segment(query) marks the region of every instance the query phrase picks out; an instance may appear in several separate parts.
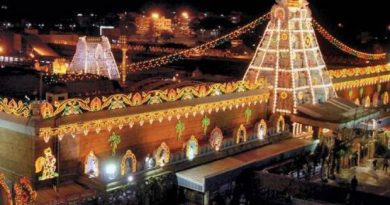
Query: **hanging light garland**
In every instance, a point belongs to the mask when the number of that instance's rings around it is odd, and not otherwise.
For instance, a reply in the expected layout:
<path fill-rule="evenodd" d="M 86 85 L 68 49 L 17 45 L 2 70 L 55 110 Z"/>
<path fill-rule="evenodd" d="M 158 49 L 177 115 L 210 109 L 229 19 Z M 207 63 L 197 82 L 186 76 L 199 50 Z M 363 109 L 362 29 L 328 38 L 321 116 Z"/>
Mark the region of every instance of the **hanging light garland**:
<path fill-rule="evenodd" d="M 57 74 L 51 75 L 52 74 L 47 74 L 43 76 L 43 80 L 44 84 L 50 86 L 59 83 L 67 83 L 79 81 L 94 80 L 98 80 L 103 78 L 103 77 L 98 75 L 92 74 L 82 74 L 84 75 L 74 74 L 56 75 Z"/>
<path fill-rule="evenodd" d="M 386 53 L 382 53 L 374 54 L 358 51 L 348 46 L 337 39 L 333 36 L 321 26 L 318 22 L 313 19 L 313 24 L 317 31 L 327 40 L 336 47 L 342 51 L 349 54 L 361 59 L 370 60 L 381 60 L 386 58 Z"/>
<path fill-rule="evenodd" d="M 192 48 L 184 50 L 165 56 L 158 58 L 140 62 L 131 64 L 129 66 L 130 71 L 134 71 L 147 70 L 151 68 L 159 67 L 164 65 L 184 59 L 192 55 L 197 54 L 201 54 L 208 50 L 216 47 L 224 43 L 236 38 L 249 31 L 252 30 L 263 23 L 269 19 L 271 13 L 267 13 L 242 27 L 218 38 L 208 42 Z"/>

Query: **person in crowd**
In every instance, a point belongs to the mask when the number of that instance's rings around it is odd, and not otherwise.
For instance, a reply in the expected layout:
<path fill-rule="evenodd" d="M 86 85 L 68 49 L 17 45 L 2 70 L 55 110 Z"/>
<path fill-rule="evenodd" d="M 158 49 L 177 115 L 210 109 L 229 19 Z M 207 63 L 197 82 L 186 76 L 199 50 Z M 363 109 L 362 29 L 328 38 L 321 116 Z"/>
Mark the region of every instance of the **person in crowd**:
<path fill-rule="evenodd" d="M 351 181 L 351 189 L 354 193 L 356 190 L 358 185 L 358 181 L 356 177 L 357 176 L 354 176 Z"/>
<path fill-rule="evenodd" d="M 372 163 L 373 163 L 373 166 L 374 172 L 377 168 L 377 159 L 374 159 Z"/>
<path fill-rule="evenodd" d="M 389 162 L 388 158 L 385 158 L 383 161 L 383 172 L 384 170 L 387 174 L 387 171 L 389 166 Z"/>

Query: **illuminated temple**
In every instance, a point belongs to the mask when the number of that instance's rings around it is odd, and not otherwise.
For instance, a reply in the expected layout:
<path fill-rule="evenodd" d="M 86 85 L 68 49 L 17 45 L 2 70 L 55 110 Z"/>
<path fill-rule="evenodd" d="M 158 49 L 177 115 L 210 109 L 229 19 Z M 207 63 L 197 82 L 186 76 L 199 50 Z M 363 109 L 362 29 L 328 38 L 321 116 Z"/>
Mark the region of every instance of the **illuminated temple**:
<path fill-rule="evenodd" d="M 116 90 L 107 95 L 103 92 L 74 93 L 69 99 L 24 102 L 10 97 L 0 98 L 0 170 L 8 180 L 15 181 L 25 175 L 35 187 L 49 187 L 71 181 L 99 191 L 110 191 L 129 184 L 129 177 L 141 179 L 151 173 L 176 173 L 178 185 L 206 195 L 226 183 L 230 183 L 236 174 L 256 161 L 258 167 L 261 149 L 276 142 L 304 137 L 316 140 L 336 130 L 358 128 L 362 122 L 371 122 L 374 129 L 372 118 L 379 118 L 380 111 L 389 109 L 390 64 L 380 64 L 369 66 L 328 68 L 321 53 L 306 0 L 281 0 L 272 8 L 270 20 L 245 74 L 234 81 L 220 83 L 192 81 L 188 84 L 170 84 L 160 78 L 154 87 L 151 79 L 142 79 L 139 87 L 130 92 L 120 92 Z M 69 71 L 80 75 L 82 86 L 96 88 L 107 78 L 117 80 L 121 78 L 107 37 L 80 37 Z M 240 159 L 231 157 L 255 149 L 252 155 Z M 138 66 L 148 66 L 160 61 L 155 60 Z M 206 163 L 215 163 L 219 166 L 211 167 Z M 81 84 L 73 84 L 73 88 L 78 89 Z M 163 58 L 164 63 L 171 60 Z M 94 75 L 107 77 L 102 79 Z M 182 51 L 180 57 L 185 56 Z"/>
<path fill-rule="evenodd" d="M 70 64 L 69 71 L 70 73 L 83 74 L 94 74 L 104 76 L 110 79 L 119 79 L 120 77 L 119 71 L 113 55 L 111 50 L 111 46 L 109 41 L 107 37 L 101 36 L 103 37 L 80 37 L 77 45 L 76 52 Z"/>
<path fill-rule="evenodd" d="M 267 26 L 260 43 L 245 75 L 243 80 L 255 82 L 259 79 L 266 78 L 273 87 L 271 104 L 272 112 L 288 113 L 297 113 L 297 106 L 303 104 L 313 104 L 327 101 L 335 95 L 331 80 L 326 71 L 326 66 L 320 50 L 312 23 L 312 19 L 310 10 L 306 1 L 282 1 L 273 7 L 271 13 L 271 19 Z"/>

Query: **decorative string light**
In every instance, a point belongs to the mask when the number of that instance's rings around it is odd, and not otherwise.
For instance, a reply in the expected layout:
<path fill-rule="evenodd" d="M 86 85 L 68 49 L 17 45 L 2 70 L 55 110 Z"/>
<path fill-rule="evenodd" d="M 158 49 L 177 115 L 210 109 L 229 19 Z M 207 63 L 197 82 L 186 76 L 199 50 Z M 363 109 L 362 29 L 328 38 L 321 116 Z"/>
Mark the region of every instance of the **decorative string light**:
<path fill-rule="evenodd" d="M 129 65 L 129 69 L 132 71 L 142 70 L 146 70 L 151 68 L 158 67 L 180 60 L 184 59 L 194 54 L 201 54 L 205 51 L 216 47 L 221 44 L 229 41 L 238 37 L 243 34 L 248 32 L 248 31 L 252 30 L 266 21 L 269 17 L 269 12 L 251 22 L 231 32 L 216 39 L 200 45 L 189 49 L 184 50 L 165 56 L 158 58 L 140 62 L 131 64 Z"/>
<path fill-rule="evenodd" d="M 96 80 L 102 79 L 103 77 L 98 75 L 90 74 L 78 75 L 80 74 L 74 74 L 56 75 L 51 75 L 47 74 L 43 76 L 43 82 L 47 85 L 52 85 L 60 83 L 66 83 L 79 81 Z"/>
<path fill-rule="evenodd" d="M 387 54 L 386 53 L 382 53 L 374 54 L 358 51 L 348 46 L 337 39 L 333 36 L 321 26 L 318 22 L 313 19 L 312 21 L 314 26 L 319 33 L 327 40 L 332 44 L 342 51 L 354 56 L 358 58 L 369 60 L 381 60 L 386 59 Z"/>

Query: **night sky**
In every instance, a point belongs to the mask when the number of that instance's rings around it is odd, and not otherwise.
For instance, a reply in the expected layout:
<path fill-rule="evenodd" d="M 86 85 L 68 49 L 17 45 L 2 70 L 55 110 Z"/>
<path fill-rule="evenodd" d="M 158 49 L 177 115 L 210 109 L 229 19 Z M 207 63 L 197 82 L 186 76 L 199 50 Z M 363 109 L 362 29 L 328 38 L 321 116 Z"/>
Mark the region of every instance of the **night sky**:
<path fill-rule="evenodd" d="M 209 11 L 227 13 L 231 11 L 242 11 L 251 15 L 256 16 L 260 15 L 269 10 L 275 0 L 180 0 L 150 0 L 152 1 L 140 0 L 53 0 L 49 2 L 45 0 L 1 0 L 10 7 L 8 14 L 15 18 L 25 17 L 29 19 L 48 20 L 53 20 L 74 15 L 79 12 L 89 12 L 102 13 L 124 11 L 138 11 L 146 8 L 152 5 L 165 5 L 169 8 L 178 8 L 182 6 L 189 6 L 199 11 Z M 360 0 L 356 1 L 350 0 L 312 0 L 310 1 L 315 18 L 324 24 L 325 27 L 336 34 L 339 38 L 349 38 L 358 34 L 363 31 L 368 31 L 375 35 L 382 37 L 388 34 L 387 27 L 390 23 L 390 13 L 388 10 L 388 1 L 384 0 L 374 0 L 366 1 Z M 344 24 L 344 28 L 340 29 L 335 26 L 340 22 Z"/>

